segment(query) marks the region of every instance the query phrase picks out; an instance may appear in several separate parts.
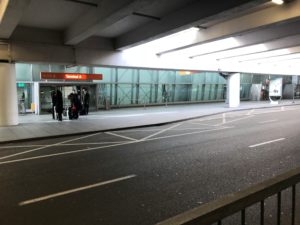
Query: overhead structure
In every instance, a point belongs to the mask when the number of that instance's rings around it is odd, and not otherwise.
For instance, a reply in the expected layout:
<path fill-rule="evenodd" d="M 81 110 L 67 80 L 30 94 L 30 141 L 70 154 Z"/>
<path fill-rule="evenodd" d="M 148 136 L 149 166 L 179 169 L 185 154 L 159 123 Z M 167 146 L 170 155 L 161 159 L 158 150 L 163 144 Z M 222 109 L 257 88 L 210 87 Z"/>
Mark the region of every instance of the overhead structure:
<path fill-rule="evenodd" d="M 234 72 L 245 72 L 279 74 L 300 74 L 296 66 L 300 59 L 297 54 L 300 46 L 300 0 L 229 0 L 216 3 L 212 1 L 184 0 L 154 0 L 150 1 L 130 0 L 55 0 L 1 0 L 0 5 L 0 62 L 41 62 L 70 64 L 156 68 L 191 70 L 206 70 Z M 283 57 L 292 53 L 293 57 Z"/>

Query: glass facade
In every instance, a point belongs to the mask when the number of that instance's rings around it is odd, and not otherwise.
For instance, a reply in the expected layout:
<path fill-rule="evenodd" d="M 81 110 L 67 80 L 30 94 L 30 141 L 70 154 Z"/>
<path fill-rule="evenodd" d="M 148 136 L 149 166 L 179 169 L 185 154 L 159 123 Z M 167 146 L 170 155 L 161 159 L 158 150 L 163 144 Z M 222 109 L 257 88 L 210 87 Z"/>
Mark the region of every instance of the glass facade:
<path fill-rule="evenodd" d="M 26 83 L 26 89 L 34 82 L 40 82 L 45 86 L 44 82 L 40 80 L 40 72 L 61 72 L 84 73 L 99 73 L 103 74 L 103 80 L 91 81 L 88 83 L 95 86 L 95 107 L 99 109 L 107 107 L 108 103 L 111 107 L 140 106 L 173 103 L 212 102 L 217 101 L 224 101 L 226 97 L 226 80 L 217 72 L 196 72 L 192 71 L 189 75 L 181 71 L 169 70 L 157 70 L 130 68 L 108 67 L 98 67 L 76 66 L 69 68 L 63 65 L 43 64 L 16 64 L 17 83 Z M 283 77 L 284 81 L 283 85 L 292 84 L 292 76 L 281 76 L 254 74 L 241 74 L 240 87 L 240 94 L 241 100 L 251 100 L 251 87 L 255 84 L 260 84 L 266 89 L 268 84 L 268 80 L 278 77 Z M 64 85 L 67 86 L 69 82 L 60 81 L 56 81 L 60 87 Z M 33 99 L 30 91 L 27 91 L 27 99 Z M 28 108 L 31 101 L 28 101 L 27 106 Z"/>

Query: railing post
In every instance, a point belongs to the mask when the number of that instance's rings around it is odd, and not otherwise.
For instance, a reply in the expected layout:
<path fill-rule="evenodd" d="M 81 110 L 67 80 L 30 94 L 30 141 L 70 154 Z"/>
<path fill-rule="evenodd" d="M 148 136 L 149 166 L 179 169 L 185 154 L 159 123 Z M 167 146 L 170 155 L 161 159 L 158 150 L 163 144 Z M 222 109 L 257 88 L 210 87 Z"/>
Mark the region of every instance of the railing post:
<path fill-rule="evenodd" d="M 296 200 L 296 185 L 293 185 L 292 188 L 292 216 L 291 221 L 292 219 L 292 225 L 295 225 L 295 216 Z"/>
<path fill-rule="evenodd" d="M 260 205 L 261 209 L 260 224 L 263 225 L 264 225 L 264 200 L 262 200 L 260 204 L 262 205 Z"/>
<path fill-rule="evenodd" d="M 244 208 L 241 212 L 241 225 L 245 225 L 246 224 L 245 221 L 245 210 Z"/>
<path fill-rule="evenodd" d="M 281 192 L 278 192 L 277 197 L 277 225 L 280 225 L 281 221 Z"/>

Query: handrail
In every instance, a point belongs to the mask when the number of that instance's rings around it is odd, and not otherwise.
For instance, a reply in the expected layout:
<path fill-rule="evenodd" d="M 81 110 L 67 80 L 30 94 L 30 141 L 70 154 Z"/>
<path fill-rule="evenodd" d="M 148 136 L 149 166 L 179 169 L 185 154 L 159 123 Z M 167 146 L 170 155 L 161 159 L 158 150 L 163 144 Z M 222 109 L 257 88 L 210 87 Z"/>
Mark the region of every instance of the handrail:
<path fill-rule="evenodd" d="M 271 196 L 279 193 L 285 189 L 293 186 L 293 194 L 295 191 L 295 185 L 300 182 L 300 167 L 297 168 L 277 176 L 246 189 L 226 196 L 217 200 L 208 203 L 198 207 L 190 210 L 178 215 L 156 224 L 157 225 L 210 225 L 214 223 L 218 222 L 225 218 L 234 214 L 237 212 L 242 211 L 249 206 L 262 201 Z"/>

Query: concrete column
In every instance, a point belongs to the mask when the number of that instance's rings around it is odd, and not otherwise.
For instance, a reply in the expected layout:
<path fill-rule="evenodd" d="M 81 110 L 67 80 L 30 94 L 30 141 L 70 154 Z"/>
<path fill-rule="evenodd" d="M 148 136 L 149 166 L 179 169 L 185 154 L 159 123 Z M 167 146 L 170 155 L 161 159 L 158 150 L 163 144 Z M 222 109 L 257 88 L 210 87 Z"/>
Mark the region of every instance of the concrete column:
<path fill-rule="evenodd" d="M 33 93 L 34 97 L 35 109 L 35 114 L 38 115 L 40 114 L 40 87 L 38 82 L 34 82 L 34 86 L 33 89 L 34 89 Z"/>
<path fill-rule="evenodd" d="M 227 81 L 227 88 L 228 90 L 227 95 L 228 103 L 230 108 L 237 107 L 239 106 L 240 102 L 240 73 L 229 74 Z"/>
<path fill-rule="evenodd" d="M 0 126 L 8 126 L 17 125 L 18 123 L 18 101 L 17 97 L 16 78 L 15 64 L 4 63 L 0 63 Z"/>

